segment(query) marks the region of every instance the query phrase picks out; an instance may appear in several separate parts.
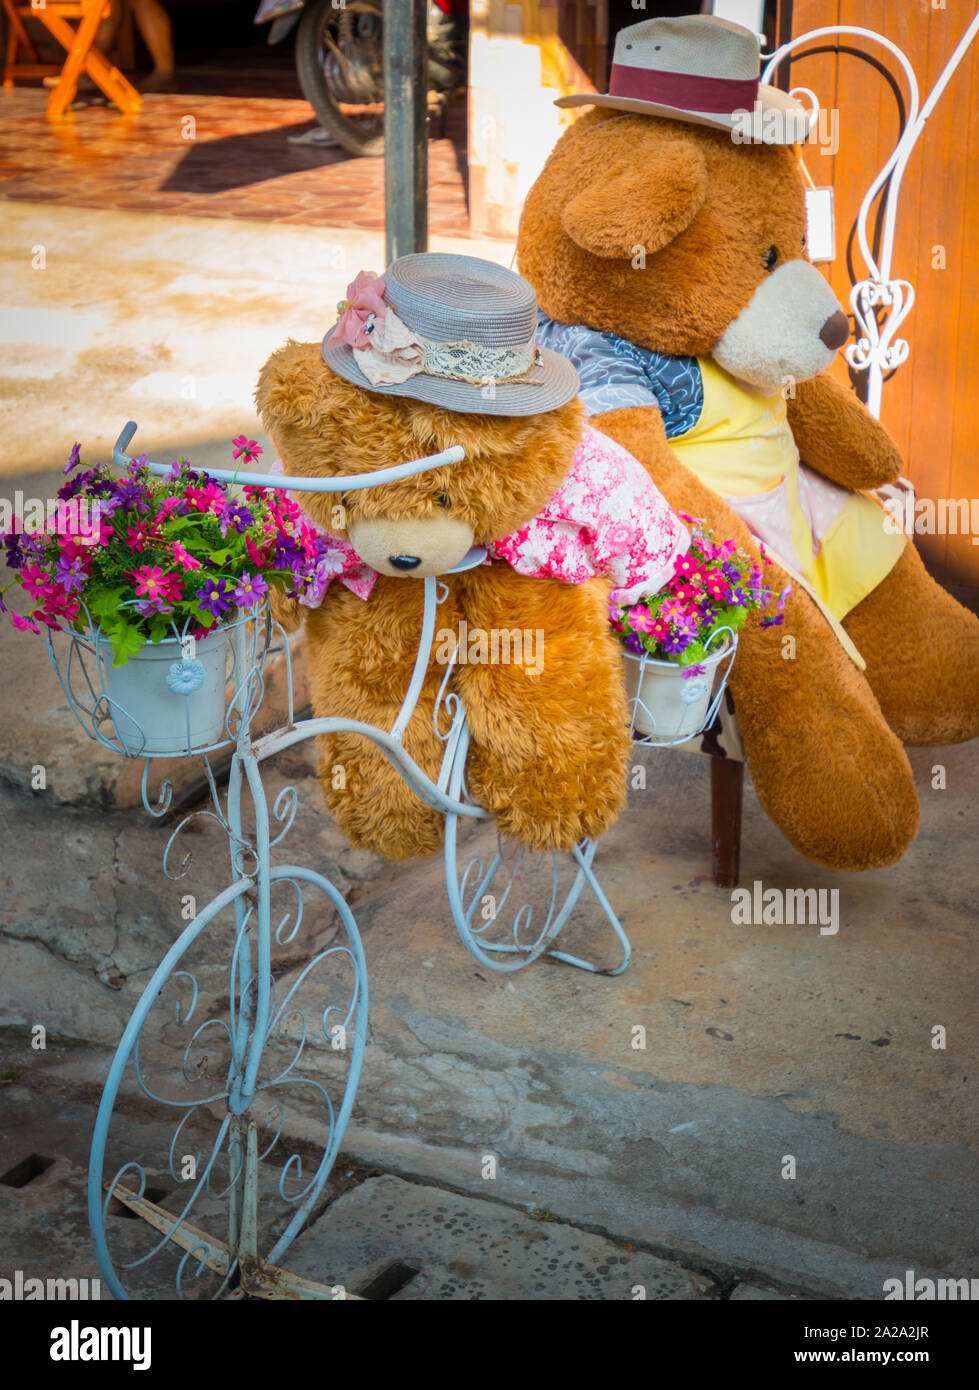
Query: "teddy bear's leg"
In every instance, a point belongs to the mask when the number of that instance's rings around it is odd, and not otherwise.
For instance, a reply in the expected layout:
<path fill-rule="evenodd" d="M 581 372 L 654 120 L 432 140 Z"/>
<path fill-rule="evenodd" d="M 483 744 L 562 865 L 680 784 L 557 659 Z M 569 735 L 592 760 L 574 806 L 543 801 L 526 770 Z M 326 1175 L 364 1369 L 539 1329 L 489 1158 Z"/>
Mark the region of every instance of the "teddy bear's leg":
<path fill-rule="evenodd" d="M 765 811 L 800 853 L 829 867 L 852 870 L 880 867 L 898 861 L 914 837 L 920 816 L 912 771 L 902 745 L 886 721 L 866 678 L 846 655 L 811 598 L 796 588 L 786 601 L 783 626 L 762 628 L 757 617 L 751 618 L 743 631 L 730 683 L 754 787 Z M 634 407 L 597 416 L 591 421 L 640 458 L 673 508 L 704 519 L 719 538 L 733 537 L 746 548 L 759 553 L 746 527 L 720 496 L 706 487 L 670 453 L 658 411 Z M 775 564 L 765 570 L 766 582 L 777 591 L 792 582 Z"/>
<path fill-rule="evenodd" d="M 479 655 L 477 633 L 486 633 L 491 660 L 459 663 L 456 684 L 465 701 L 472 741 L 467 768 L 467 785 L 474 798 L 494 813 L 501 832 L 536 849 L 571 849 L 581 838 L 600 836 L 614 821 L 626 798 L 627 717 L 621 661 L 608 621 L 608 584 L 598 579 L 579 586 L 521 576 L 502 563 L 459 576 L 462 603 L 469 628 L 469 649 Z M 492 660 L 494 631 L 497 635 L 497 660 Z M 523 661 L 512 661 L 517 642 Z"/>
<path fill-rule="evenodd" d="M 313 611 L 307 621 L 311 694 L 315 716 L 354 719 L 390 732 L 409 685 L 421 629 L 422 587 L 417 581 L 379 580 L 368 604 L 346 591 L 329 592 L 322 608 Z M 321 736 L 319 768 L 324 797 L 340 829 L 352 845 L 394 860 L 435 854 L 442 844 L 443 815 L 420 801 L 394 767 L 365 736 L 351 732 Z M 444 748 L 432 726 L 433 708 L 444 669 L 436 666 L 429 671 L 417 706 L 403 737 L 403 747 L 433 781 L 437 776 Z"/>
<path fill-rule="evenodd" d="M 867 662 L 866 676 L 890 726 L 903 742 L 914 746 L 961 742 L 979 736 L 979 620 L 960 605 L 930 576 L 911 541 L 890 573 L 844 620 L 844 626 Z"/>

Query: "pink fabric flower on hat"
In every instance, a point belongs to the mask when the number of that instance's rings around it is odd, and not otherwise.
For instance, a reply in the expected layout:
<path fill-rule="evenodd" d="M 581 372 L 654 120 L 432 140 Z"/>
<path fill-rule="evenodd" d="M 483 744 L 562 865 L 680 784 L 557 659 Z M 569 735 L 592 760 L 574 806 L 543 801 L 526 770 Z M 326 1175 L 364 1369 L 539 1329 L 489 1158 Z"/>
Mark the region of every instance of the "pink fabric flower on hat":
<path fill-rule="evenodd" d="M 345 344 L 355 348 L 364 349 L 370 346 L 374 323 L 382 327 L 388 310 L 383 297 L 385 285 L 384 276 L 376 276 L 369 272 L 361 271 L 347 289 L 346 298 L 338 303 L 339 321 L 326 339 L 327 346 L 335 347 Z M 368 324 L 370 315 L 373 320 Z"/>

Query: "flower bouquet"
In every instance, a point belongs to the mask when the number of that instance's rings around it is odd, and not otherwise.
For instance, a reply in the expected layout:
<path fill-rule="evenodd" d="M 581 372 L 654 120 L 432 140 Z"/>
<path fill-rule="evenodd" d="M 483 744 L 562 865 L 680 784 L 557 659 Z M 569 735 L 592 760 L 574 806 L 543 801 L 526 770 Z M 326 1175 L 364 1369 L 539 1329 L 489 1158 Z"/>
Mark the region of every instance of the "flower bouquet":
<path fill-rule="evenodd" d="M 0 592 L 0 610 L 5 610 L 4 594 L 17 589 L 31 601 L 27 614 L 12 613 L 14 627 L 39 634 L 41 625 L 68 633 L 94 655 L 98 671 L 95 722 L 110 712 L 124 752 L 184 752 L 220 739 L 224 722 L 229 634 L 261 614 L 270 587 L 300 599 L 312 584 L 323 543 L 285 492 L 219 483 L 180 459 L 163 478 L 151 476 L 144 457 L 133 461 L 120 477 L 103 466 L 84 467 L 76 444 L 64 473 L 71 475 L 45 516 L 18 518 L 0 540 L 12 579 Z M 242 436 L 234 441 L 234 458 L 243 462 L 256 458 L 262 449 Z"/>
<path fill-rule="evenodd" d="M 629 699 L 634 709 L 634 727 L 640 733 L 678 742 L 702 730 L 714 690 L 714 676 L 719 663 L 733 656 L 737 633 L 751 611 L 764 608 L 772 601 L 772 591 L 765 586 L 762 571 L 753 556 L 730 539 L 718 541 L 702 520 L 678 513 L 691 529 L 690 548 L 674 561 L 674 575 L 660 591 L 627 606 L 612 604 L 609 619 L 624 642 Z M 784 605 L 792 586 L 788 586 L 779 593 L 775 611 L 762 618 L 763 626 L 782 624 Z M 762 563 L 771 564 L 762 546 Z"/>

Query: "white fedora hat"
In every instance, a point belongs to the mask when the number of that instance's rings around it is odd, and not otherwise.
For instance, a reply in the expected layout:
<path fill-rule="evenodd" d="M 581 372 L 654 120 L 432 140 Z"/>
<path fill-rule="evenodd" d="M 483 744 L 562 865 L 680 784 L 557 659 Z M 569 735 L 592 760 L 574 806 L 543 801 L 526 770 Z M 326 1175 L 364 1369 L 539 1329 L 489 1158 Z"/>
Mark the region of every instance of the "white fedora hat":
<path fill-rule="evenodd" d="M 616 36 L 608 95 L 580 93 L 556 99 L 559 108 L 590 104 L 621 111 L 660 116 L 732 131 L 740 143 L 793 144 L 803 142 L 808 136 L 810 117 L 804 106 L 782 90 L 760 82 L 760 52 L 757 38 L 749 29 L 715 16 L 693 15 L 681 17 L 650 19 L 623 29 Z"/>
<path fill-rule="evenodd" d="M 332 370 L 354 384 L 377 393 L 408 397 L 459 412 L 509 416 L 535 415 L 553 410 L 573 399 L 579 391 L 578 373 L 568 359 L 536 344 L 537 302 L 533 287 L 517 273 L 485 260 L 447 253 L 415 253 L 397 259 L 380 278 L 361 272 L 348 289 L 348 297 L 338 305 L 340 320 L 322 342 L 322 359 Z"/>

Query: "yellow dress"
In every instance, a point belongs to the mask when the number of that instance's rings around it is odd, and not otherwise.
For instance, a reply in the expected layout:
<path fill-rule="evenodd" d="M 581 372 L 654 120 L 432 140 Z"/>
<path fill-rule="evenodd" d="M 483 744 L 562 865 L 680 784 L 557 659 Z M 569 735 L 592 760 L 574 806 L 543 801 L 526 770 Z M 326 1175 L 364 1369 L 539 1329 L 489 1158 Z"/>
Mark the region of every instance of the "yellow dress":
<path fill-rule="evenodd" d="M 708 357 L 699 359 L 705 401 L 698 421 L 687 433 L 669 439 L 670 447 L 693 473 L 725 499 L 785 569 L 799 579 L 837 623 L 884 579 L 903 551 L 906 537 L 885 527 L 886 511 L 871 496 L 837 486 L 801 463 L 788 420 L 786 402 L 781 392 L 771 395 L 755 394 Z"/>

